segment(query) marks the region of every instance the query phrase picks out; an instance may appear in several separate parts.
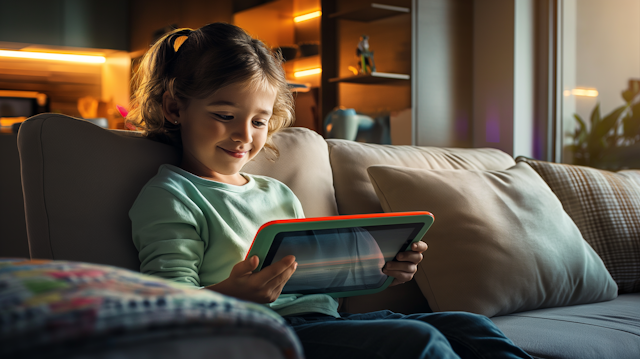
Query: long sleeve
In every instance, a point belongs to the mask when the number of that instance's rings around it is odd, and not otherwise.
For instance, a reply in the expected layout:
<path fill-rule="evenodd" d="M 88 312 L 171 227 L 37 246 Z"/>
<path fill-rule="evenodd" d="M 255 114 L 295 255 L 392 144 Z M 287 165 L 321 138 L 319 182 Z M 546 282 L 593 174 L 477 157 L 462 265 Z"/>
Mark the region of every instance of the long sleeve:
<path fill-rule="evenodd" d="M 141 264 L 140 269 L 142 273 L 158 276 L 174 281 L 201 287 L 199 273 L 205 250 L 205 244 L 200 236 L 201 230 L 198 209 L 184 203 L 171 193 L 162 188 L 152 187 L 146 187 L 141 193 L 129 213 L 132 223 L 133 242 L 139 252 L 139 257 Z"/>

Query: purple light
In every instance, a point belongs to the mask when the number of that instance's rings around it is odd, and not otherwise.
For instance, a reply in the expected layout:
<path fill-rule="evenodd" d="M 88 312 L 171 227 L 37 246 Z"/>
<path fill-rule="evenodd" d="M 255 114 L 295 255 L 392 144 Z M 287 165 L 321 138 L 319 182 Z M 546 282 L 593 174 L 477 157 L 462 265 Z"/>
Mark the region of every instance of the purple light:
<path fill-rule="evenodd" d="M 500 143 L 500 125 L 499 120 L 495 117 L 488 117 L 485 124 L 486 132 L 486 142 L 491 143 Z"/>

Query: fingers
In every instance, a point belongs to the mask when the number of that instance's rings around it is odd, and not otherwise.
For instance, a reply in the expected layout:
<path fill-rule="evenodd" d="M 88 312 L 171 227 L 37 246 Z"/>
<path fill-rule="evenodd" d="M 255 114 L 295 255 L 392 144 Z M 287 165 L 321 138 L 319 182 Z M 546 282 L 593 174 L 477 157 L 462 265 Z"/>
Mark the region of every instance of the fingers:
<path fill-rule="evenodd" d="M 264 278 L 258 278 L 258 276 L 261 272 L 254 275 L 253 280 L 257 280 L 262 283 L 262 287 L 261 291 L 265 294 L 264 295 L 266 302 L 272 302 L 276 300 L 279 296 L 283 288 L 291 276 L 295 271 L 297 267 L 297 263 L 293 262 L 290 266 L 286 267 L 284 271 L 274 277 L 269 277 L 265 280 Z"/>
<path fill-rule="evenodd" d="M 404 252 L 399 252 L 395 259 L 401 262 L 410 262 L 416 264 L 420 263 L 422 261 L 423 257 L 422 253 L 411 251 L 408 251 Z"/>
<path fill-rule="evenodd" d="M 293 265 L 287 268 L 287 270 L 280 275 L 276 277 L 266 285 L 273 287 L 272 288 L 274 295 L 275 293 L 274 297 L 277 298 L 286 284 L 297 268 L 298 263 L 294 263 Z"/>
<path fill-rule="evenodd" d="M 414 242 L 411 247 L 411 251 L 421 253 L 425 252 L 428 248 L 428 244 L 422 241 L 416 241 L 418 242 Z"/>
<path fill-rule="evenodd" d="M 393 272 L 406 273 L 414 274 L 417 270 L 417 264 L 409 262 L 404 262 L 390 261 L 385 264 L 383 271 L 385 274 L 390 275 L 389 272 Z"/>
<path fill-rule="evenodd" d="M 250 269 L 250 271 L 254 271 L 258 266 L 259 262 L 259 259 L 257 255 L 255 255 L 244 261 L 247 262 Z"/>
<path fill-rule="evenodd" d="M 266 283 L 271 281 L 288 271 L 292 272 L 286 278 L 287 280 L 296 268 L 292 269 L 293 266 L 297 264 L 293 255 L 289 255 L 277 262 L 272 264 L 267 267 L 262 269 L 260 272 L 256 273 L 257 278 Z"/>
<path fill-rule="evenodd" d="M 391 261 L 386 263 L 383 269 L 383 273 L 389 276 L 395 278 L 391 285 L 395 285 L 404 283 L 410 281 L 413 277 L 417 270 L 417 264 L 409 262 L 403 262 Z"/>
<path fill-rule="evenodd" d="M 248 275 L 252 273 L 257 267 L 259 263 L 259 258 L 255 255 L 247 259 L 236 264 L 232 269 L 230 276 L 234 276 L 236 277 Z"/>
<path fill-rule="evenodd" d="M 405 262 L 391 261 L 386 263 L 383 269 L 383 273 L 391 277 L 395 278 L 392 285 L 399 284 L 407 282 L 411 280 L 417 271 L 417 263 Z"/>
<path fill-rule="evenodd" d="M 225 280 L 217 284 L 214 290 L 243 299 L 253 301 L 257 303 L 269 303 L 275 301 L 280 294 L 282 289 L 291 276 L 295 271 L 297 267 L 294 256 L 288 256 L 256 273 L 252 273 L 257 267 L 259 263 L 259 259 L 256 255 L 236 264 L 233 268 L 229 277 Z"/>
<path fill-rule="evenodd" d="M 401 283 L 405 283 L 409 281 L 413 278 L 413 273 L 400 272 L 392 271 L 394 272 L 384 273 L 395 279 L 392 283 L 401 284 Z"/>

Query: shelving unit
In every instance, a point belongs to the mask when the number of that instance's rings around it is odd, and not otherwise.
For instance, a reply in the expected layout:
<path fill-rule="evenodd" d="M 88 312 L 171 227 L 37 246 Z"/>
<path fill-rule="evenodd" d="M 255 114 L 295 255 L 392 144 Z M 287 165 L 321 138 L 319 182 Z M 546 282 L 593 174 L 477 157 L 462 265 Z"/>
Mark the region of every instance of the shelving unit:
<path fill-rule="evenodd" d="M 395 6 L 376 3 L 370 3 L 369 6 L 362 7 L 357 9 L 344 11 L 328 15 L 331 18 L 367 22 L 378 20 L 403 13 L 409 13 L 410 9 L 406 7 Z"/>
<path fill-rule="evenodd" d="M 350 107 L 362 112 L 372 114 L 399 111 L 411 107 L 411 22 L 407 20 L 411 11 L 410 2 L 401 0 L 383 0 L 388 3 L 367 2 L 363 0 L 355 0 L 351 2 L 344 2 L 336 0 L 323 0 L 321 29 L 322 79 L 320 90 L 321 106 L 321 118 L 325 118 L 335 107 L 342 106 Z M 354 75 L 346 70 L 355 64 L 357 60 L 355 52 L 358 38 L 364 34 L 369 35 L 370 46 L 373 51 L 378 72 Z"/>
<path fill-rule="evenodd" d="M 294 64 L 299 63 L 303 61 L 315 61 L 319 63 L 320 61 L 320 55 L 313 55 L 311 56 L 305 56 L 297 57 L 293 59 L 286 61 L 286 64 Z"/>
<path fill-rule="evenodd" d="M 233 14 L 233 23 L 244 29 L 250 34 L 273 48 L 284 46 L 300 45 L 302 43 L 318 43 L 320 39 L 320 18 L 318 17 L 296 22 L 295 17 L 305 14 L 313 13 L 320 9 L 320 0 L 275 0 L 271 1 L 260 1 L 258 5 L 248 7 Z M 320 72 L 321 60 L 320 55 L 314 55 L 295 58 L 285 62 L 284 66 L 286 77 L 290 90 L 294 93 L 296 121 L 294 125 L 320 131 L 322 121 L 319 116 L 319 105 Z M 318 71 L 301 77 L 295 74 L 307 70 L 314 70 Z"/>
<path fill-rule="evenodd" d="M 362 74 L 356 75 L 349 77 L 337 78 L 333 78 L 329 79 L 329 82 L 341 82 L 345 83 L 368 84 L 389 84 L 396 83 L 402 81 L 410 80 L 410 75 L 404 74 L 389 73 L 377 72 L 373 72 L 369 74 Z"/>

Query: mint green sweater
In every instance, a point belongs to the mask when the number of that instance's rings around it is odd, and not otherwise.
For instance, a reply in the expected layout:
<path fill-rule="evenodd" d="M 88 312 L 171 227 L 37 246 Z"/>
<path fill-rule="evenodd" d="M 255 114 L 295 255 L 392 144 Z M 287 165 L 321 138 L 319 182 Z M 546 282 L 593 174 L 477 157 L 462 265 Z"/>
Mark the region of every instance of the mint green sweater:
<path fill-rule="evenodd" d="M 277 219 L 304 218 L 303 209 L 298 199 L 288 187 L 275 179 L 264 176 L 241 174 L 249 181 L 244 186 L 237 186 L 204 179 L 172 165 L 162 165 L 157 174 L 144 186 L 129 213 L 132 223 L 133 242 L 139 252 L 142 273 L 153 275 L 200 288 L 220 282 L 228 277 L 234 265 L 243 260 L 259 227 L 266 222 Z M 282 295 L 274 302 L 267 305 L 282 315 L 310 313 L 321 313 L 338 317 L 336 300 L 329 296 L 320 294 L 302 296 Z"/>

